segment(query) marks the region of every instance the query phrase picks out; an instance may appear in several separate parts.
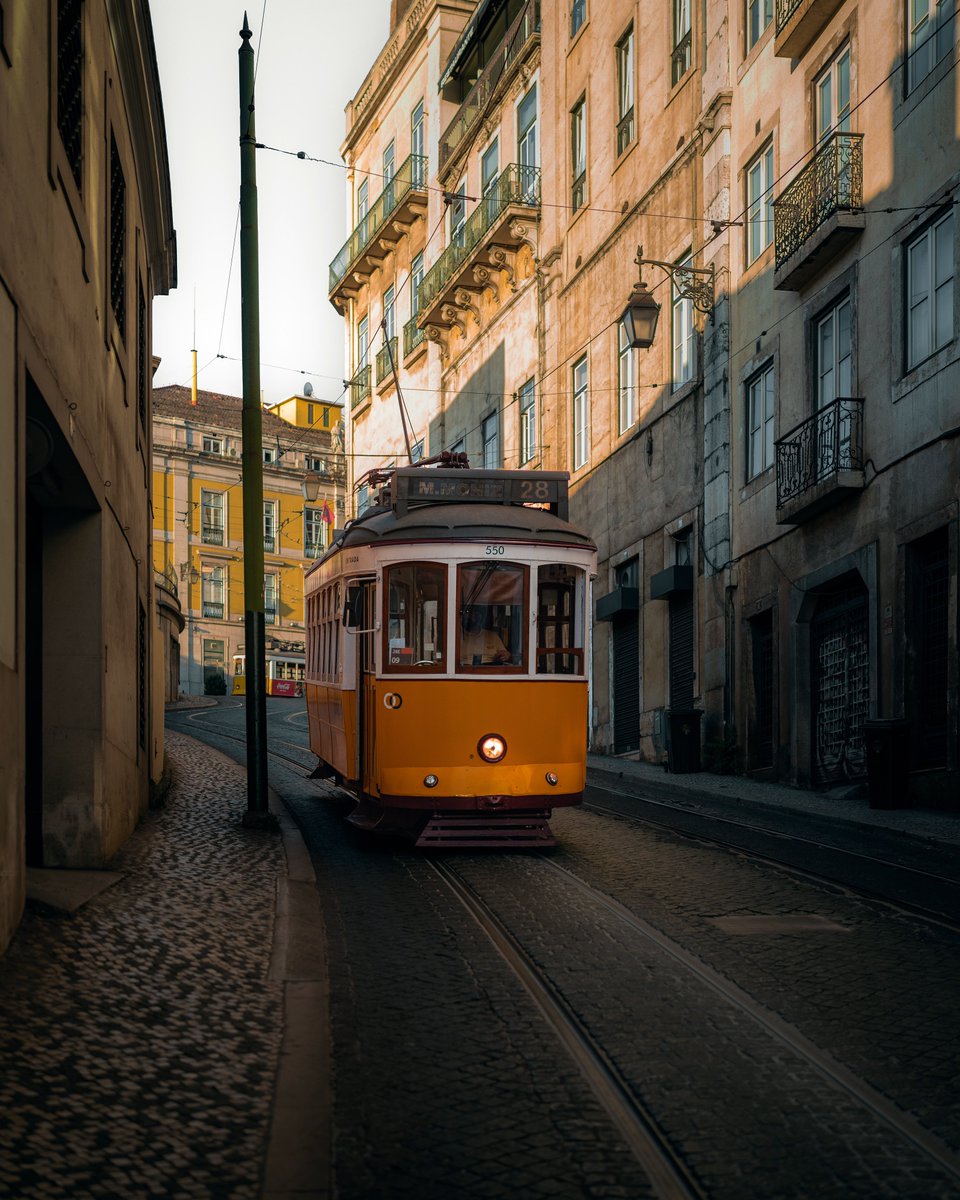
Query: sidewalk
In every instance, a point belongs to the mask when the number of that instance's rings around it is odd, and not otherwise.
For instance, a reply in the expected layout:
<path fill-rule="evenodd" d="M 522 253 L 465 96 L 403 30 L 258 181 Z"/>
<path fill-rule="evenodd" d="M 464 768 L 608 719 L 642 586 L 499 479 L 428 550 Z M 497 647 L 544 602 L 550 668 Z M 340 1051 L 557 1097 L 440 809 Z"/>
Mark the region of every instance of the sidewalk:
<path fill-rule="evenodd" d="M 328 995 L 321 918 L 312 867 L 298 832 L 282 806 L 274 805 L 281 835 L 243 830 L 246 789 L 244 769 L 203 744 L 167 731 L 167 749 L 176 777 L 165 809 L 151 811 L 106 872 L 30 872 L 28 911 L 0 966 L 0 1196 L 33 1197 L 329 1197 L 329 1109 L 326 1031 Z"/>
<path fill-rule="evenodd" d="M 699 811 L 707 800 L 715 811 L 718 805 L 726 805 L 740 817 L 762 822 L 765 816 L 772 813 L 806 815 L 829 819 L 870 830 L 895 832 L 940 843 L 960 844 L 960 813 L 913 809 L 873 809 L 866 799 L 843 791 L 821 792 L 762 782 L 739 776 L 724 776 L 707 773 L 671 774 L 662 766 L 618 757 L 590 754 L 588 758 L 588 782 L 601 776 L 619 777 L 635 786 L 670 793 L 671 803 Z"/>

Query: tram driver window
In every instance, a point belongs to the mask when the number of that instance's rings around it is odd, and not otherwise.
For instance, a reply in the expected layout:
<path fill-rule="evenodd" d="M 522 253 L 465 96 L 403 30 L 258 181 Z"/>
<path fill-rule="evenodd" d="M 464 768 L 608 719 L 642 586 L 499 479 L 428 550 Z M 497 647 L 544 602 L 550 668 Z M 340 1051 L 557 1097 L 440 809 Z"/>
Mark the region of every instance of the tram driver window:
<path fill-rule="evenodd" d="M 387 567 L 384 574 L 384 592 L 386 608 L 384 623 L 384 671 L 443 671 L 445 667 L 446 568 L 440 564 L 426 563 L 410 563 Z"/>
<path fill-rule="evenodd" d="M 460 566 L 458 573 L 458 620 L 457 657 L 458 669 L 463 672 L 490 673 L 496 671 L 515 673 L 523 671 L 526 657 L 525 634 L 527 626 L 527 568 L 510 564 L 471 563 Z"/>
<path fill-rule="evenodd" d="M 551 564 L 540 566 L 538 573 L 537 618 L 537 674 L 584 674 L 583 626 L 582 616 L 584 597 L 585 579 L 583 570 L 563 564 Z"/>

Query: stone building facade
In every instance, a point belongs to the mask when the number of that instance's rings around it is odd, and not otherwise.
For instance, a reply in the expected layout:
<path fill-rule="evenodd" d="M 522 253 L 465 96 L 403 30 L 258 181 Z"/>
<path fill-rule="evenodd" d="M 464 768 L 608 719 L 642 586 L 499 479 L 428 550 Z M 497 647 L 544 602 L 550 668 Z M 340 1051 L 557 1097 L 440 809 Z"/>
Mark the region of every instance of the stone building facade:
<path fill-rule="evenodd" d="M 674 762 L 681 729 L 705 766 L 820 787 L 860 784 L 866 776 L 868 747 L 910 773 L 901 790 L 919 803 L 960 804 L 958 636 L 958 322 L 955 193 L 960 169 L 954 75 L 957 29 L 951 6 L 917 0 L 737 0 L 571 0 L 550 6 L 481 0 L 468 14 L 422 3 L 413 10 L 429 30 L 465 21 L 458 35 L 434 41 L 422 91 L 427 124 L 423 231 L 415 326 L 425 338 L 398 375 L 430 454 L 463 447 L 474 465 L 536 465 L 572 473 L 571 515 L 596 538 L 600 551 L 593 644 L 591 743 L 598 750 Z M 405 456 L 394 405 L 373 423 L 374 397 L 354 405 L 349 426 L 354 452 L 380 464 Z M 403 30 L 398 25 L 361 94 L 366 129 L 389 128 L 397 95 L 386 83 Z M 626 347 L 619 318 L 640 275 L 661 308 L 656 338 L 647 350 Z M 345 309 L 353 347 L 358 322 L 394 252 L 386 236 Z M 359 146 L 348 110 L 347 156 Z"/>
<path fill-rule="evenodd" d="M 242 435 L 242 398 L 207 391 L 172 385 L 153 389 L 153 480 L 154 502 L 153 557 L 155 569 L 177 587 L 183 616 L 179 660 L 180 691 L 186 695 L 229 689 L 234 656 L 244 652 Z M 340 405 L 305 395 L 290 397 L 262 413 L 264 528 L 265 629 L 268 652 L 302 654 L 304 648 L 303 573 L 326 548 L 343 496 Z M 319 478 L 320 493 L 315 500 L 305 500 L 302 483 L 308 470 Z"/>
<path fill-rule="evenodd" d="M 0 948 L 4 947 L 23 912 L 26 865 L 101 868 L 131 832 L 147 803 L 153 721 L 150 683 L 154 580 L 150 551 L 150 446 L 151 310 L 154 296 L 166 294 L 176 283 L 176 249 L 160 87 L 147 0 L 127 0 L 106 6 L 71 0 L 44 0 L 0 7 L 0 199 L 5 235 L 0 241 L 0 828 Z"/>

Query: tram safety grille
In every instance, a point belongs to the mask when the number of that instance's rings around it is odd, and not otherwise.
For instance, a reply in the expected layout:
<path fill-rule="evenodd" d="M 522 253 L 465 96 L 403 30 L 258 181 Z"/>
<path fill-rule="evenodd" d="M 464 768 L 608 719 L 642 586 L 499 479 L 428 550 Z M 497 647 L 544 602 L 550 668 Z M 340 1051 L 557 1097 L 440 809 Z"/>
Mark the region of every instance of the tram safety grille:
<path fill-rule="evenodd" d="M 494 818 L 469 814 L 435 814 L 429 819 L 415 845 L 420 848 L 439 846 L 446 848 L 466 848 L 499 847 L 524 844 L 548 847 L 556 844 L 544 813 L 506 814 Z"/>

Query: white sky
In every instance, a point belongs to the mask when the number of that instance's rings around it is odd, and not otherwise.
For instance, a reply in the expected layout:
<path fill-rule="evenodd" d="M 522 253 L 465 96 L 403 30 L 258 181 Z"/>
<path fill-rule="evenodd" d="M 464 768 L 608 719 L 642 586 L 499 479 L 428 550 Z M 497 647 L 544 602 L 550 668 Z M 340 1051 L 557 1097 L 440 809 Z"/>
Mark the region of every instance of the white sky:
<path fill-rule="evenodd" d="M 242 395 L 240 312 L 238 55 L 245 0 L 150 0 L 161 81 L 178 248 L 178 289 L 154 302 L 154 353 L 163 359 L 153 382 L 190 384 L 195 308 L 200 389 Z M 318 397 L 335 400 L 342 390 L 344 325 L 327 298 L 328 266 L 347 237 L 345 170 L 263 150 L 257 152 L 260 293 L 261 387 L 267 404 L 297 393 L 309 378 Z M 345 135 L 345 109 L 388 38 L 390 0 L 246 0 L 256 59 L 256 135 L 259 143 L 340 163 L 339 148 Z"/>

